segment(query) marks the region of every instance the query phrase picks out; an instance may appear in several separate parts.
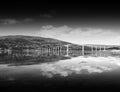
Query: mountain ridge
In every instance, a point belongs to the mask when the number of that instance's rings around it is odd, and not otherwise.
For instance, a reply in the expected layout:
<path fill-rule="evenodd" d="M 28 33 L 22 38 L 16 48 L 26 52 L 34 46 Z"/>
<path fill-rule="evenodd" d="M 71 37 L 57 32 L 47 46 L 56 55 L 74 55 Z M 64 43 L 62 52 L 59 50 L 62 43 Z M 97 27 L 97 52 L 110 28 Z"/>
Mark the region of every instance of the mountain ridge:
<path fill-rule="evenodd" d="M 51 38 L 47 38 L 36 36 L 32 36 L 18 35 L 10 35 L 6 36 L 0 36 L 0 48 L 7 48 L 11 47 L 14 48 L 27 47 L 34 48 L 38 48 L 43 45 L 45 46 L 49 46 L 47 45 L 51 46 L 55 46 L 62 45 L 73 44 L 68 42 L 67 42 Z"/>

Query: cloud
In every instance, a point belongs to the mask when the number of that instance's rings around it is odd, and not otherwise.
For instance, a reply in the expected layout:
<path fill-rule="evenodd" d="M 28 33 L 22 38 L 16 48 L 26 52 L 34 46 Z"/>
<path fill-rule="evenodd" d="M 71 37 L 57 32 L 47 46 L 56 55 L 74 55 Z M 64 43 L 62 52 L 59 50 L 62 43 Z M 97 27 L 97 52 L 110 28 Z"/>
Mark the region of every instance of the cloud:
<path fill-rule="evenodd" d="M 57 39 L 70 42 L 78 44 L 120 44 L 119 41 L 120 41 L 120 37 L 119 33 L 113 30 L 109 29 L 96 28 L 80 27 L 73 28 L 65 25 L 64 26 L 56 27 L 55 27 L 51 25 L 46 25 L 48 26 L 43 26 L 37 34 L 38 34 L 43 37 L 48 37 Z"/>
<path fill-rule="evenodd" d="M 28 18 L 21 20 L 24 22 L 30 22 L 34 21 L 34 19 Z"/>
<path fill-rule="evenodd" d="M 88 57 L 86 58 L 82 56 L 74 58 L 73 57 L 70 61 L 69 59 L 65 60 L 60 60 L 59 62 L 49 63 L 44 63 L 39 66 L 40 71 L 41 71 L 43 76 L 46 76 L 50 78 L 54 76 L 55 75 L 59 75 L 65 77 L 66 77 L 73 74 L 86 74 L 99 73 L 108 72 L 119 68 L 120 65 L 119 58 L 113 57 Z M 81 63 L 84 62 L 86 63 Z"/>
<path fill-rule="evenodd" d="M 2 24 L 16 24 L 20 22 L 14 19 L 1 19 L 0 22 Z"/>
<path fill-rule="evenodd" d="M 53 16 L 49 14 L 40 14 L 40 18 L 52 18 Z"/>
<path fill-rule="evenodd" d="M 26 19 L 19 20 L 15 19 L 0 19 L 0 24 L 16 24 L 23 23 L 32 22 L 34 20 L 30 18 L 26 18 Z"/>

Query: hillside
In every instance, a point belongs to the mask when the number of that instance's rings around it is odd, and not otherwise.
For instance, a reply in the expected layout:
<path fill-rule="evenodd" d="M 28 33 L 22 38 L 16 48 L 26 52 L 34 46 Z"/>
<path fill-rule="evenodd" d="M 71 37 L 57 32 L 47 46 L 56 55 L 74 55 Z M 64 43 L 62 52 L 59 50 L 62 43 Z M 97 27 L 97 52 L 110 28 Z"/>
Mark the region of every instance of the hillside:
<path fill-rule="evenodd" d="M 11 35 L 9 36 L 1 36 L 0 39 L 0 48 L 4 49 L 5 47 L 6 49 L 10 48 L 14 49 L 15 48 L 38 48 L 42 46 L 54 46 L 63 45 L 70 44 L 70 43 L 63 41 L 58 40 L 49 38 L 45 38 L 41 37 L 29 36 L 17 35 L 13 36 L 15 35 Z"/>

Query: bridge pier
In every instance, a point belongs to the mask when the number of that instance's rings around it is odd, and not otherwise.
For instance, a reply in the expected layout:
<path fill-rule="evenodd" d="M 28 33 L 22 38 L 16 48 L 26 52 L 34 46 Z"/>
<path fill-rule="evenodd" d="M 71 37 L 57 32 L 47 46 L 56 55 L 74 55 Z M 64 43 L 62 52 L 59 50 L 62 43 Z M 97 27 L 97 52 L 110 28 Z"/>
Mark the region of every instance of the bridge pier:
<path fill-rule="evenodd" d="M 106 51 L 106 46 L 104 46 L 104 51 Z"/>
<path fill-rule="evenodd" d="M 100 51 L 102 51 L 101 45 L 99 48 Z"/>
<path fill-rule="evenodd" d="M 98 48 L 97 47 L 96 45 L 96 52 Z"/>
<path fill-rule="evenodd" d="M 82 54 L 84 57 L 84 45 L 82 45 Z"/>
<path fill-rule="evenodd" d="M 66 48 L 66 56 L 69 56 L 69 43 L 68 45 L 64 45 Z"/>
<path fill-rule="evenodd" d="M 93 46 L 91 46 L 91 50 L 93 53 Z"/>

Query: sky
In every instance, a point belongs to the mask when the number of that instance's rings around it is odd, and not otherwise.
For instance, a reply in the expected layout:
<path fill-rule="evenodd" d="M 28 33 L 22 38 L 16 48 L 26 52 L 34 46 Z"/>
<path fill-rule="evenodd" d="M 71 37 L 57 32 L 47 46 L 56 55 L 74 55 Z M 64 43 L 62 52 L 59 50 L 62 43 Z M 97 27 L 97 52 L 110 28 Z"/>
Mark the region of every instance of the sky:
<path fill-rule="evenodd" d="M 0 36 L 13 35 L 22 35 L 37 36 L 51 38 L 57 39 L 70 42 L 77 44 L 105 44 L 120 45 L 120 14 L 119 7 L 116 3 L 115 7 L 114 5 L 98 4 L 93 5 L 89 4 L 71 4 L 65 3 L 61 5 L 55 4 L 50 4 L 30 3 L 16 2 L 12 4 L 2 4 L 0 7 Z"/>

